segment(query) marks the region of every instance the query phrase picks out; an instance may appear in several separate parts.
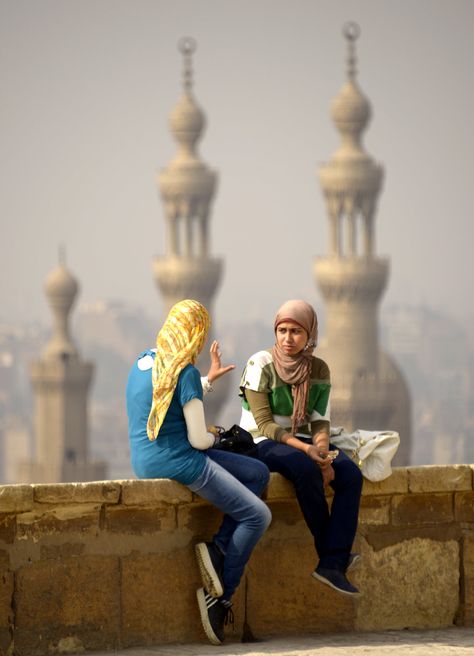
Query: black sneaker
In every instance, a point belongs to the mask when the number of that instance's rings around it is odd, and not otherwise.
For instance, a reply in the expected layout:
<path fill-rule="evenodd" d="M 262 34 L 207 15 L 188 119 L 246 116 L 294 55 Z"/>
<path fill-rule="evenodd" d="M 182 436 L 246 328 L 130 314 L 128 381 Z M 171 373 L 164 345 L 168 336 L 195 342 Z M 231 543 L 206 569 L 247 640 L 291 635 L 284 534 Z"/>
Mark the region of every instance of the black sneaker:
<path fill-rule="evenodd" d="M 199 607 L 202 624 L 206 634 L 211 643 L 215 645 L 220 645 L 224 640 L 224 626 L 230 622 L 232 625 L 234 622 L 233 613 L 230 602 L 226 603 L 212 596 L 203 588 L 199 588 L 196 593 Z"/>
<path fill-rule="evenodd" d="M 336 590 L 336 591 L 349 596 L 357 596 L 361 594 L 358 589 L 350 583 L 346 577 L 344 572 L 334 569 L 325 568 L 318 566 L 312 574 L 314 578 Z"/>
<path fill-rule="evenodd" d="M 361 554 L 357 553 L 350 553 L 347 566 L 346 569 L 346 573 L 356 568 L 360 563 L 362 559 L 362 558 Z"/>
<path fill-rule="evenodd" d="M 210 595 L 217 598 L 223 595 L 222 573 L 224 556 L 217 546 L 213 543 L 206 543 L 202 542 L 195 545 L 195 551 L 203 585 Z"/>

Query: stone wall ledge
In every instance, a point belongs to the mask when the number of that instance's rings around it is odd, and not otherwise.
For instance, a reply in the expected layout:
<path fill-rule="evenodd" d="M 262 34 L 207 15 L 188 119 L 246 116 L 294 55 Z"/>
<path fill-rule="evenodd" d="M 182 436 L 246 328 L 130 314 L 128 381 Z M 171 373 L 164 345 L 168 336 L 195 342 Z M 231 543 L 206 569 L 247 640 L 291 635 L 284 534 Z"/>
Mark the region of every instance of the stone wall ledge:
<path fill-rule="evenodd" d="M 47 484 L 15 485 L 0 485 L 0 513 L 16 513 L 32 510 L 40 504 L 56 505 L 89 503 L 108 504 L 121 504 L 129 506 L 167 504 L 175 505 L 200 501 L 199 497 L 180 484 L 169 479 L 154 479 L 142 480 L 130 479 L 126 480 Z M 423 466 L 394 468 L 391 476 L 383 481 L 373 482 L 364 479 L 363 496 L 383 496 L 445 492 L 473 492 L 473 465 L 459 465 L 433 466 Z M 292 485 L 280 475 L 273 473 L 265 497 L 268 501 L 295 497 Z M 463 497 L 465 507 L 473 499 L 468 494 Z M 459 512 L 466 512 L 459 507 Z M 328 495 L 333 494 L 329 488 Z"/>
<path fill-rule="evenodd" d="M 201 583 L 193 549 L 197 541 L 210 539 L 219 525 L 221 514 L 183 485 L 168 479 L 0 486 L 0 656 L 39 656 L 180 642 L 206 642 L 196 609 L 195 590 Z M 360 567 L 349 576 L 364 594 L 358 601 L 342 596 L 310 577 L 317 561 L 311 536 L 303 520 L 292 485 L 278 474 L 272 474 L 265 497 L 274 519 L 252 555 L 235 598 L 236 635 L 241 634 L 246 617 L 246 634 L 258 637 L 337 631 L 378 630 L 409 628 L 438 628 L 454 625 L 474 626 L 474 508 L 473 465 L 451 465 L 396 468 L 388 479 L 378 482 L 364 481 L 358 532 L 354 547 L 362 556 Z M 281 608 L 285 608 L 285 621 L 281 622 Z M 312 610 L 301 614 L 301 607 Z"/>

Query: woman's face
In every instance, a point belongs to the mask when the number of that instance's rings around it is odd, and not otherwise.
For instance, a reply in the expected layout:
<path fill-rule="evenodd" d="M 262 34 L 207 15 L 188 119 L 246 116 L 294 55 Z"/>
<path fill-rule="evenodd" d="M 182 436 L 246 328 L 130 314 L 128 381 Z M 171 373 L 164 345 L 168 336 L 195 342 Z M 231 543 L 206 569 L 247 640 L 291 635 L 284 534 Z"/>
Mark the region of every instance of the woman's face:
<path fill-rule="evenodd" d="M 299 324 L 288 321 L 278 324 L 276 331 L 276 337 L 277 343 L 284 353 L 288 355 L 295 355 L 304 349 L 308 341 L 308 333 Z"/>

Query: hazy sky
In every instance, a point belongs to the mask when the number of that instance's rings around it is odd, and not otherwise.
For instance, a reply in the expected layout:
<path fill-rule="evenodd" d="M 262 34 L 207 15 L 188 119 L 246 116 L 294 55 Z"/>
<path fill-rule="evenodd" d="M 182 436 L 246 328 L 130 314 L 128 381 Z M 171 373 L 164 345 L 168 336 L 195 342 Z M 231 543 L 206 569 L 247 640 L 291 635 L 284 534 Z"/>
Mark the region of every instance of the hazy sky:
<path fill-rule="evenodd" d="M 0 199 L 2 234 L 0 242 L 0 320 L 45 319 L 50 316 L 43 293 L 43 279 L 57 263 L 58 244 L 66 244 L 68 266 L 81 283 L 80 304 L 100 299 L 120 299 L 148 307 L 149 314 L 161 315 L 161 302 L 151 273 L 152 256 L 164 253 L 164 220 L 155 177 L 176 151 L 168 127 L 168 114 L 181 95 L 181 56 L 176 49 L 179 37 L 191 34 L 199 44 L 194 59 L 196 97 L 207 116 L 208 125 L 199 149 L 204 160 L 220 174 L 211 222 L 212 254 L 226 258 L 226 271 L 215 305 L 218 322 L 272 317 L 277 306 L 288 297 L 302 297 L 321 305 L 312 270 L 314 257 L 327 253 L 327 217 L 316 171 L 334 152 L 340 139 L 329 115 L 330 104 L 345 80 L 346 44 L 340 29 L 348 18 L 359 22 L 362 31 L 357 48 L 360 86 L 372 102 L 373 116 L 364 140 L 369 153 L 385 166 L 386 176 L 376 219 L 378 254 L 390 256 L 392 272 L 384 303 L 426 303 L 464 317 L 474 313 L 473 159 L 474 155 L 474 0 L 2 0 L 0 4 Z"/>

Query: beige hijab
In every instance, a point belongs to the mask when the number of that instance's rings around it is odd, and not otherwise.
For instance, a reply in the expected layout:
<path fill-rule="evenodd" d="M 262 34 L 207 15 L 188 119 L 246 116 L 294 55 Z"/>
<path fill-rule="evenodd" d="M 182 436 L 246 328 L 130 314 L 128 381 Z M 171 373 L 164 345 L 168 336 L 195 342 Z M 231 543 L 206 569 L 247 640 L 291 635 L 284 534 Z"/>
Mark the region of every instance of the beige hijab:
<path fill-rule="evenodd" d="M 295 434 L 297 427 L 307 422 L 306 409 L 308 399 L 312 361 L 312 355 L 317 342 L 318 328 L 317 315 L 312 306 L 303 300 L 290 300 L 283 304 L 278 311 L 275 318 L 274 327 L 275 332 L 278 325 L 284 322 L 293 322 L 302 327 L 308 333 L 308 341 L 304 349 L 295 355 L 287 355 L 276 343 L 272 350 L 273 360 L 278 376 L 286 383 L 292 386 L 293 403 L 292 424 L 291 432 Z"/>

